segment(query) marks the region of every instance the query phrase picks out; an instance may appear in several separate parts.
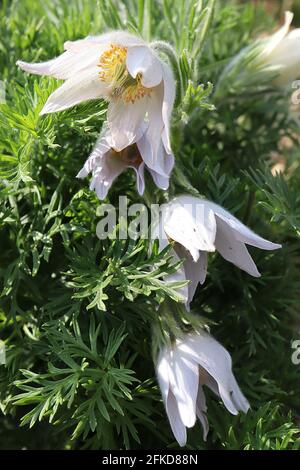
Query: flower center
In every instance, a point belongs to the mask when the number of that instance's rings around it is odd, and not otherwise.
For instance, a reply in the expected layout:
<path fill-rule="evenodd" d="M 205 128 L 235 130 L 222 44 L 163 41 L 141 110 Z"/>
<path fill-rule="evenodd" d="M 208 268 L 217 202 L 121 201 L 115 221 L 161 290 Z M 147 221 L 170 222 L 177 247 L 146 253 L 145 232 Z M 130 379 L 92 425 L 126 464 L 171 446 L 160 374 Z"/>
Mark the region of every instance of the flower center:
<path fill-rule="evenodd" d="M 115 156 L 121 158 L 126 164 L 131 165 L 138 165 L 142 162 L 142 158 L 138 148 L 136 144 L 132 144 L 121 151 L 119 152 L 112 150 L 112 156 Z"/>
<path fill-rule="evenodd" d="M 100 80 L 105 82 L 110 86 L 112 98 L 121 98 L 125 104 L 133 103 L 137 100 L 151 94 L 151 89 L 143 86 L 141 82 L 141 74 L 137 74 L 136 78 L 133 78 L 129 73 L 126 66 L 126 62 L 127 48 L 117 45 L 111 44 L 109 48 L 101 55 L 98 66 L 101 68 L 99 74 Z"/>

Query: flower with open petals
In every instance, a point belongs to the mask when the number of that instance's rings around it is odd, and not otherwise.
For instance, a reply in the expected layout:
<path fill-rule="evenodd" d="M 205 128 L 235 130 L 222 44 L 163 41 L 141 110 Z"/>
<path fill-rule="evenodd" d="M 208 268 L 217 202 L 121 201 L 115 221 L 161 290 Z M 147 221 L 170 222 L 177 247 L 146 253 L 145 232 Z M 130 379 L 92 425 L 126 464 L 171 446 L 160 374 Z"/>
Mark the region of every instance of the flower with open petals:
<path fill-rule="evenodd" d="M 206 413 L 206 401 L 203 386 L 205 385 L 221 398 L 228 411 L 235 415 L 240 411 L 247 413 L 249 404 L 239 388 L 232 371 L 232 363 L 230 355 L 224 347 L 205 331 L 201 331 L 197 333 L 186 334 L 182 339 L 176 341 L 172 347 L 164 347 L 160 352 L 156 367 L 157 377 L 171 428 L 176 439 L 180 446 L 184 446 L 187 440 L 186 429 L 194 426 L 197 416 L 203 428 L 203 438 L 206 439 L 209 428 Z"/>
<path fill-rule="evenodd" d="M 212 252 L 216 250 L 227 260 L 254 277 L 260 276 L 256 266 L 247 249 L 246 244 L 265 250 L 273 250 L 281 248 L 280 244 L 273 243 L 257 235 L 226 210 L 213 202 L 187 195 L 183 195 L 175 198 L 168 203 L 163 205 L 158 218 L 154 221 L 151 236 L 159 239 L 160 250 L 164 249 L 169 243 L 173 243 L 173 256 L 176 261 L 181 259 L 185 260 L 182 267 L 172 275 L 168 275 L 167 281 L 175 281 L 186 279 L 190 281 L 186 297 L 187 303 L 191 302 L 198 284 L 203 284 L 205 280 L 207 271 L 207 252 Z"/>
<path fill-rule="evenodd" d="M 52 76 L 66 81 L 50 95 L 41 113 L 46 114 L 64 110 L 85 101 L 95 99 L 104 99 L 108 101 L 107 122 L 109 133 L 110 146 L 115 153 L 120 153 L 128 146 L 138 144 L 141 157 L 148 169 L 153 170 L 154 174 L 168 180 L 174 163 L 170 142 L 170 119 L 175 97 L 175 83 L 170 66 L 161 59 L 153 48 L 138 37 L 123 31 L 116 31 L 96 37 L 88 37 L 84 39 L 65 43 L 65 52 L 58 57 L 47 62 L 32 64 L 18 60 L 17 65 L 25 71 L 40 75 Z"/>

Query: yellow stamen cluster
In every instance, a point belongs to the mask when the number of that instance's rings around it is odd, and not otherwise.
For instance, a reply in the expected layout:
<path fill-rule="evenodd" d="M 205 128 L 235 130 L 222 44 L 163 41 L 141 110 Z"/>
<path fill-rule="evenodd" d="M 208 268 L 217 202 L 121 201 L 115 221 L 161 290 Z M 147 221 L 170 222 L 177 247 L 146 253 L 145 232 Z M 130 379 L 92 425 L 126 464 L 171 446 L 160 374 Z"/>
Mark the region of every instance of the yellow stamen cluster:
<path fill-rule="evenodd" d="M 129 103 L 134 103 L 136 99 L 137 100 L 144 97 L 145 96 L 150 94 L 150 89 L 145 87 L 141 84 L 141 76 L 142 75 L 138 74 L 135 79 L 133 84 L 128 84 L 128 85 L 124 90 L 122 94 L 123 101 L 128 104 Z"/>
<path fill-rule="evenodd" d="M 101 70 L 99 73 L 100 79 L 112 85 L 112 86 L 117 83 L 127 75 L 128 73 L 126 69 L 126 62 L 127 48 L 111 44 L 109 49 L 103 52 L 100 58 L 99 64 L 98 64 Z"/>
<path fill-rule="evenodd" d="M 129 74 L 126 65 L 127 48 L 117 45 L 111 44 L 109 48 L 101 55 L 98 66 L 100 67 L 99 78 L 110 86 L 111 90 L 111 96 L 114 98 L 120 97 L 125 104 L 133 103 L 138 100 L 151 93 L 151 89 L 144 87 L 141 82 L 141 76 L 139 73 L 135 79 Z"/>

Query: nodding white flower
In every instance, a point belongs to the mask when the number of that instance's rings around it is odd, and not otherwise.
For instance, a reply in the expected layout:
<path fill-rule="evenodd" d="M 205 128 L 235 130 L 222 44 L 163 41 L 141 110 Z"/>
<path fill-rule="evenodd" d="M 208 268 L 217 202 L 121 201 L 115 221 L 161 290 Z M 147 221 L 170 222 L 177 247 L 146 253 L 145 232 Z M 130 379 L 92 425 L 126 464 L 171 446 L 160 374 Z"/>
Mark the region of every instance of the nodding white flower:
<path fill-rule="evenodd" d="M 170 142 L 170 119 L 175 97 L 175 83 L 170 66 L 161 60 L 155 51 L 141 39 L 124 31 L 116 31 L 96 37 L 90 37 L 72 42 L 68 41 L 64 44 L 65 52 L 58 57 L 47 62 L 34 64 L 18 61 L 17 65 L 26 72 L 54 77 L 65 80 L 64 84 L 51 94 L 40 114 L 51 113 L 67 109 L 84 101 L 101 98 L 108 101 L 107 124 L 110 135 L 110 146 L 115 152 L 120 153 L 127 147 L 134 144 L 139 140 L 140 153 L 146 165 L 158 175 L 165 177 L 165 169 L 168 168 L 169 175 L 173 165 L 173 160 Z"/>
<path fill-rule="evenodd" d="M 194 426 L 197 416 L 203 428 L 203 438 L 206 439 L 209 428 L 206 413 L 207 409 L 203 386 L 205 385 L 221 398 L 228 411 L 235 415 L 240 411 L 247 413 L 249 404 L 239 388 L 232 371 L 232 363 L 230 355 L 226 349 L 208 333 L 202 331 L 198 333 L 186 334 L 182 339 L 178 339 L 172 347 L 164 347 L 160 352 L 156 367 L 157 376 L 167 414 L 173 433 L 180 446 L 184 446 L 187 440 L 186 429 Z"/>
<path fill-rule="evenodd" d="M 289 83 L 300 76 L 300 29 L 295 29 L 289 32 L 289 30 L 293 17 L 293 13 L 286 11 L 285 14 L 285 21 L 283 26 L 275 33 L 267 39 L 263 40 L 263 49 L 260 58 L 267 66 L 274 66 L 276 71 L 278 71 L 278 76 L 273 81 L 274 84 L 281 86 Z"/>
<path fill-rule="evenodd" d="M 116 151 L 113 147 L 112 139 L 109 130 L 105 128 L 98 140 L 93 151 L 85 163 L 83 167 L 77 175 L 78 178 L 83 178 L 92 172 L 92 177 L 90 185 L 90 189 L 95 191 L 100 200 L 104 200 L 114 180 L 124 171 L 130 167 L 136 172 L 137 189 L 139 194 L 143 194 L 145 188 L 144 171 L 145 167 L 151 174 L 154 181 L 159 188 L 164 189 L 168 189 L 170 171 L 174 163 L 173 155 L 167 155 L 168 158 L 162 159 L 165 166 L 161 170 L 161 174 L 152 169 L 148 168 L 143 159 L 145 148 L 145 139 L 143 135 L 134 143 L 120 151 Z M 161 144 L 159 151 L 163 153 L 165 150 Z"/>
<path fill-rule="evenodd" d="M 187 195 L 183 195 L 175 198 L 162 206 L 159 216 L 154 221 L 151 235 L 152 239 L 158 238 L 160 250 L 164 249 L 169 243 L 173 243 L 173 249 L 172 253 L 176 261 L 184 260 L 183 266 L 173 274 L 167 276 L 166 281 L 190 280 L 190 284 L 181 292 L 189 305 L 196 290 L 198 283 L 203 284 L 205 280 L 207 271 L 207 252 L 212 252 L 216 250 L 227 260 L 254 277 L 260 276 L 256 266 L 247 249 L 246 244 L 265 250 L 273 250 L 281 248 L 280 244 L 273 243 L 257 235 L 226 210 L 213 202 Z"/>

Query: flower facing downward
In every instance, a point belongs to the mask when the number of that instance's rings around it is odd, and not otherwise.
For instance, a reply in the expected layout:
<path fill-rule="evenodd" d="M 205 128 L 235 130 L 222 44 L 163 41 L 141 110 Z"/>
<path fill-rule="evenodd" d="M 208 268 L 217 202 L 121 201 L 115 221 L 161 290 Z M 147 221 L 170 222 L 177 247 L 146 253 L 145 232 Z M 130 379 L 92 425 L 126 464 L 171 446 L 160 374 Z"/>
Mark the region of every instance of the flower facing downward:
<path fill-rule="evenodd" d="M 136 172 L 137 189 L 139 194 L 143 194 L 145 186 L 144 173 L 144 169 L 147 168 L 157 186 L 162 189 L 167 189 L 169 180 L 168 174 L 170 170 L 167 165 L 173 165 L 173 157 L 171 154 L 168 159 L 164 160 L 165 165 L 163 174 L 158 173 L 152 169 L 148 168 L 143 159 L 144 144 L 144 138 L 142 137 L 136 142 L 119 151 L 114 150 L 111 137 L 108 130 L 104 129 L 95 146 L 93 151 L 85 163 L 83 167 L 77 175 L 78 178 L 83 178 L 92 172 L 92 177 L 90 185 L 90 190 L 95 190 L 99 200 L 104 200 L 114 180 L 124 171 L 128 168 L 132 169 Z M 163 147 L 159 151 L 164 152 Z"/>
<path fill-rule="evenodd" d="M 227 211 L 215 203 L 202 199 L 186 195 L 183 195 L 175 198 L 163 206 L 158 219 L 153 224 L 151 237 L 159 239 L 160 250 L 164 249 L 169 243 L 173 242 L 173 256 L 176 261 L 181 259 L 185 260 L 182 267 L 173 275 L 168 276 L 167 281 L 187 279 L 190 283 L 183 293 L 189 305 L 192 299 L 198 284 L 203 284 L 205 280 L 207 271 L 207 252 L 212 252 L 216 250 L 227 260 L 254 277 L 260 276 L 256 266 L 247 249 L 246 244 L 266 250 L 279 249 L 281 245 L 273 243 L 257 235 Z"/>
<path fill-rule="evenodd" d="M 85 101 L 93 99 L 105 99 L 109 102 L 107 116 L 107 124 L 109 132 L 110 147 L 117 153 L 122 152 L 125 148 L 134 144 L 138 144 L 141 157 L 148 169 L 152 170 L 159 179 L 164 179 L 164 187 L 168 181 L 174 162 L 170 142 L 170 119 L 175 97 L 175 83 L 171 69 L 168 64 L 162 61 L 155 51 L 141 39 L 125 32 L 117 31 L 103 35 L 65 43 L 65 52 L 58 57 L 47 62 L 34 64 L 18 61 L 17 65 L 25 71 L 40 75 L 46 75 L 65 80 L 64 84 L 50 95 L 41 113 L 45 114 L 64 110 Z"/>
<path fill-rule="evenodd" d="M 199 333 L 187 334 L 170 348 L 166 347 L 160 351 L 156 367 L 157 377 L 171 428 L 176 439 L 180 446 L 184 446 L 187 440 L 186 429 L 194 426 L 197 416 L 203 428 L 203 438 L 206 439 L 209 428 L 206 413 L 206 401 L 203 386 L 205 385 L 221 398 L 228 411 L 235 415 L 240 411 L 247 413 L 249 404 L 239 388 L 232 372 L 232 363 L 230 355 L 224 347 L 205 331 Z"/>

